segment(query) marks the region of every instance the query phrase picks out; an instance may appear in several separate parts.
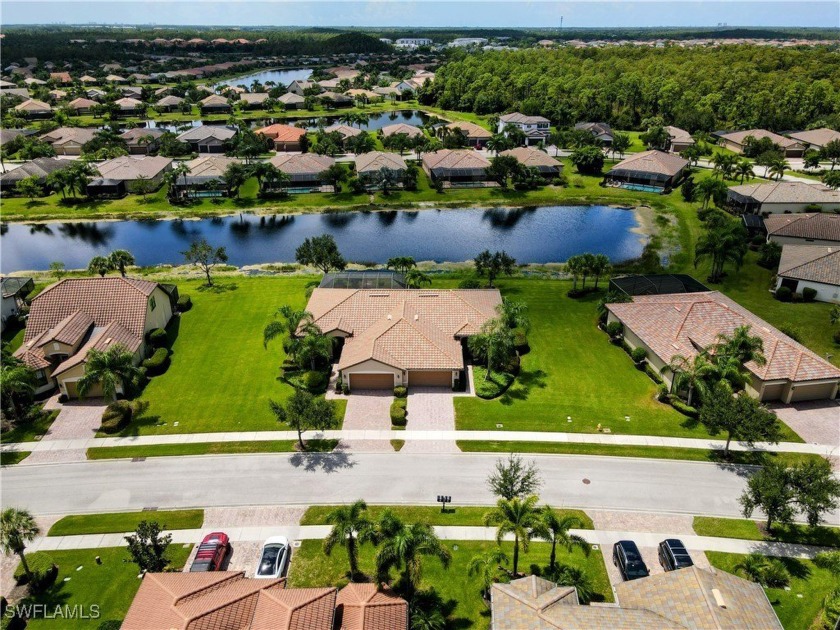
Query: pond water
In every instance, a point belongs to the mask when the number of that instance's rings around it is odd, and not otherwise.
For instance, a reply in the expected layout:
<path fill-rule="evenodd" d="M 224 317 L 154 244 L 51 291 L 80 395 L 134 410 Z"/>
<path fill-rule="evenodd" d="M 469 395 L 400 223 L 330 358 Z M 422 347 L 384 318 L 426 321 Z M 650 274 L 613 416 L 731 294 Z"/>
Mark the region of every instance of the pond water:
<path fill-rule="evenodd" d="M 552 206 L 548 207 L 483 209 L 479 208 L 261 216 L 246 214 L 197 220 L 161 220 L 33 224 L 3 224 L 0 240 L 0 271 L 5 272 L 46 269 L 51 261 L 63 261 L 68 268 L 84 268 L 93 256 L 106 254 L 115 249 L 130 249 L 140 265 L 182 262 L 181 252 L 195 239 L 205 238 L 215 246 L 226 246 L 231 263 L 238 266 L 269 262 L 293 262 L 296 247 L 307 237 L 327 233 L 334 236 L 342 253 L 349 261 L 382 263 L 392 256 L 407 255 L 419 260 L 460 261 L 471 259 L 485 249 L 504 250 L 521 262 L 543 263 L 564 261 L 571 255 L 586 252 L 607 254 L 614 263 L 638 257 L 647 239 L 633 230 L 639 226 L 632 210 L 602 206 Z"/>
<path fill-rule="evenodd" d="M 294 80 L 307 80 L 311 75 L 313 70 L 305 68 L 299 69 L 285 69 L 265 70 L 226 80 L 216 82 L 216 84 L 234 86 L 243 85 L 250 89 L 251 83 L 256 80 L 263 84 L 269 81 L 274 81 L 276 85 L 285 87 Z"/>

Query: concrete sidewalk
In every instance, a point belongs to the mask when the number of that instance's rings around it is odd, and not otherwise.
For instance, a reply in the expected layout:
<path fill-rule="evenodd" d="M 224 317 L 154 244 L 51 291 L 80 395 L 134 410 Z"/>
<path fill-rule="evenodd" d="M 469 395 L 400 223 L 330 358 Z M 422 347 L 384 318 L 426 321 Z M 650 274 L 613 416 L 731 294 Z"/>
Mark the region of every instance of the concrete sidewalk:
<path fill-rule="evenodd" d="M 305 433 L 304 439 L 331 439 L 367 441 L 387 441 L 393 439 L 422 442 L 459 441 L 525 441 L 546 443 L 593 444 L 624 446 L 657 446 L 662 447 L 722 450 L 726 444 L 724 440 L 596 433 L 578 433 L 515 431 L 458 431 L 436 430 L 413 431 L 369 430 L 337 430 Z M 293 431 L 263 431 L 259 432 L 227 432 L 137 436 L 110 438 L 90 438 L 13 443 L 0 445 L 0 451 L 29 451 L 34 452 L 72 450 L 85 450 L 92 447 L 141 446 L 219 442 L 243 442 L 297 440 L 297 434 Z M 729 446 L 732 451 L 768 451 L 811 454 L 826 456 L 837 455 L 838 445 L 785 442 L 775 445 L 757 442 L 753 448 L 734 442 Z"/>

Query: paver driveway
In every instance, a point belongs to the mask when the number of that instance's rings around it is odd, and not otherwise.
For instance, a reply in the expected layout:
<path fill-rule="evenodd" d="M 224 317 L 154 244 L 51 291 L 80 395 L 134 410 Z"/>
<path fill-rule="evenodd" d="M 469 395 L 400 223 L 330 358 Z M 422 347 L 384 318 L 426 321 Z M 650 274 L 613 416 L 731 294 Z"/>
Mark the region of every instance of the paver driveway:
<path fill-rule="evenodd" d="M 60 408 L 60 412 L 48 431 L 43 437 L 41 441 L 46 442 L 54 440 L 66 440 L 93 437 L 100 425 L 105 405 L 103 399 L 81 400 L 68 402 L 60 405 L 51 400 L 47 408 Z M 34 452 L 23 461 L 20 465 L 27 464 L 64 463 L 86 460 L 86 450 L 46 450 Z"/>
<path fill-rule="evenodd" d="M 390 406 L 393 399 L 393 392 L 389 390 L 360 390 L 352 393 L 347 399 L 347 405 L 344 418 L 343 429 L 348 430 L 382 430 L 387 431 L 391 429 L 390 412 Z M 351 450 L 370 452 L 394 452 L 388 440 L 345 440 L 342 445 Z"/>
<path fill-rule="evenodd" d="M 789 405 L 778 404 L 770 406 L 781 419 L 807 442 L 811 443 L 836 446 L 840 445 L 840 402 L 829 400 L 796 403 Z"/>
<path fill-rule="evenodd" d="M 407 406 L 408 420 L 406 429 L 413 431 L 455 431 L 455 415 L 453 397 L 453 392 L 446 388 L 420 387 L 414 388 L 410 387 Z M 423 452 L 427 453 L 460 452 L 457 446 L 453 440 L 420 440 L 407 442 L 400 452 L 409 453 Z"/>

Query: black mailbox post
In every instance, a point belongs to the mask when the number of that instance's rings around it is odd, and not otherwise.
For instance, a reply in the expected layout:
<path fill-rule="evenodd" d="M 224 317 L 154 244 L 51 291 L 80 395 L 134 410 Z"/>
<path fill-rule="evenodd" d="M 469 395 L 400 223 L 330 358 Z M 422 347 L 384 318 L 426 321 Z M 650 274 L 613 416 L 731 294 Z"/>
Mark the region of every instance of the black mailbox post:
<path fill-rule="evenodd" d="M 446 505 L 452 502 L 451 496 L 441 495 L 437 495 L 437 502 L 441 503 L 441 511 L 443 514 L 446 510 Z"/>

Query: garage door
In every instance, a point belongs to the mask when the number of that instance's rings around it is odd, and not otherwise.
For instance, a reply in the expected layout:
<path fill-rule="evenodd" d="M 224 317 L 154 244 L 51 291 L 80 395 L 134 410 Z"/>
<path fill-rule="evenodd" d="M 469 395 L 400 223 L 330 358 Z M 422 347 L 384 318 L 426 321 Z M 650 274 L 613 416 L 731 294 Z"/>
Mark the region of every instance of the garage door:
<path fill-rule="evenodd" d="M 371 373 L 350 373 L 350 390 L 369 389 L 392 389 L 394 386 L 394 375 L 389 373 L 383 373 L 379 374 Z"/>
<path fill-rule="evenodd" d="M 452 387 L 452 380 L 451 371 L 410 371 L 408 377 L 408 382 L 409 386 L 431 386 Z"/>
<path fill-rule="evenodd" d="M 818 384 L 820 385 L 798 386 L 794 388 L 791 402 L 798 402 L 803 401 L 828 399 L 833 391 L 835 384 Z"/>

